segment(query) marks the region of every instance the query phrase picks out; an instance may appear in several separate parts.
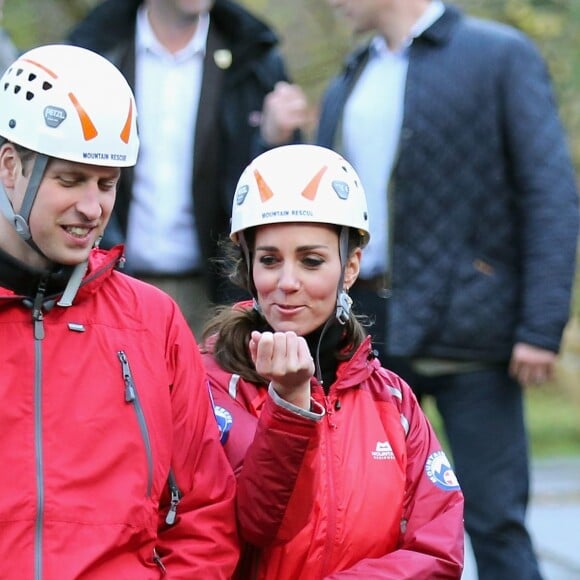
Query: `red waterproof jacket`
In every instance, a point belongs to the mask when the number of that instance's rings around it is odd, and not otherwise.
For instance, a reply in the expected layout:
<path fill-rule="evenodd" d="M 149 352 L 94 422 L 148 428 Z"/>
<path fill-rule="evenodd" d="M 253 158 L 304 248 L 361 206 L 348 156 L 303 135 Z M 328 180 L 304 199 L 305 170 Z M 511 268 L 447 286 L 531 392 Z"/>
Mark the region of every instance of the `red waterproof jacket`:
<path fill-rule="evenodd" d="M 242 569 L 240 577 L 273 580 L 303 580 L 327 578 L 388 579 L 460 579 L 463 563 L 463 497 L 451 468 L 434 433 L 409 386 L 394 374 L 384 369 L 372 355 L 368 338 L 350 361 L 339 364 L 336 381 L 325 396 L 321 386 L 313 379 L 312 390 L 315 406 L 325 410 L 324 416 L 317 421 L 290 410 L 275 401 L 275 394 L 220 369 L 210 354 L 203 354 L 213 393 L 216 416 L 221 423 L 222 441 L 238 478 L 238 515 L 243 539 L 262 549 L 258 567 Z"/>
<path fill-rule="evenodd" d="M 220 445 L 202 361 L 191 333 L 174 302 L 159 290 L 113 270 L 121 255 L 121 247 L 108 252 L 97 250 L 91 256 L 89 268 L 72 306 L 63 308 L 48 300 L 34 325 L 32 303 L 0 287 L 0 517 L 0 577 L 39 580 L 87 579 L 91 580 L 208 579 L 230 579 L 239 555 L 235 518 L 235 477 Z M 170 505 L 168 478 L 171 465 L 181 496 L 174 525 L 164 522 Z"/>

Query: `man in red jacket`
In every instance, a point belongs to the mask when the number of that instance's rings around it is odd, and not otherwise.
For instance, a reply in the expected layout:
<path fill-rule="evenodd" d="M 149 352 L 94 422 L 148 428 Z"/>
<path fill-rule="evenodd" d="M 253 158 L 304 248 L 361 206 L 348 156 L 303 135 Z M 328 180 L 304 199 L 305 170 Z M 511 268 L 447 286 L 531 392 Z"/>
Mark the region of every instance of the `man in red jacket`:
<path fill-rule="evenodd" d="M 3 75 L 0 93 L 0 291 L 0 425 L 0 459 L 5 467 L 0 476 L 0 556 L 4 576 L 41 579 L 80 578 L 103 579 L 230 578 L 239 556 L 234 510 L 235 481 L 219 441 L 207 389 L 205 373 L 194 338 L 175 302 L 161 291 L 115 270 L 122 258 L 121 246 L 107 252 L 95 248 L 112 212 L 121 168 L 135 165 L 139 146 L 134 96 L 121 73 L 106 59 L 86 49 L 62 45 L 37 47 L 21 56 Z"/>

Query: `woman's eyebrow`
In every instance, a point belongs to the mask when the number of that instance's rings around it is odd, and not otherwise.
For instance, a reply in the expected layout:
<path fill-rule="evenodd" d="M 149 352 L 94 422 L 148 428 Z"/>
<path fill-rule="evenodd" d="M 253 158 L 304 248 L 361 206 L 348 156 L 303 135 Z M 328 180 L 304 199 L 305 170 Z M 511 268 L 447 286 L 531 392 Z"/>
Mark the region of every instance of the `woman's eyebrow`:
<path fill-rule="evenodd" d="M 326 244 L 309 244 L 307 245 L 303 245 L 296 248 L 297 251 L 306 251 L 316 249 L 324 249 L 330 247 Z M 254 249 L 257 251 L 259 250 L 262 251 L 277 251 L 279 247 L 273 246 L 264 245 L 262 246 L 258 246 Z"/>

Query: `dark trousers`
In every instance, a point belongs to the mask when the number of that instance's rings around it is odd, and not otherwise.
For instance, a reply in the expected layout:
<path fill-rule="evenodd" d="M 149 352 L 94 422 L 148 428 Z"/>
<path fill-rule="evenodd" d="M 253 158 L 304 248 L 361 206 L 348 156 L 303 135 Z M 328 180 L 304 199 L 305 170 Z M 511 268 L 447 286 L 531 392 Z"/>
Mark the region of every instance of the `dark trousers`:
<path fill-rule="evenodd" d="M 451 452 L 455 469 L 465 497 L 465 525 L 471 541 L 480 580 L 541 580 L 536 557 L 526 525 L 526 512 L 529 490 L 529 455 L 521 386 L 509 377 L 506 366 L 490 367 L 480 371 L 440 376 L 424 376 L 413 371 L 408 360 L 390 359 L 384 353 L 384 327 L 386 319 L 386 300 L 377 297 L 372 307 L 369 297 L 354 293 L 357 312 L 377 315 L 377 323 L 374 330 L 379 340 L 378 348 L 383 366 L 391 369 L 407 381 L 420 400 L 425 396 L 432 396 L 440 413 Z M 384 314 L 379 318 L 381 307 Z"/>

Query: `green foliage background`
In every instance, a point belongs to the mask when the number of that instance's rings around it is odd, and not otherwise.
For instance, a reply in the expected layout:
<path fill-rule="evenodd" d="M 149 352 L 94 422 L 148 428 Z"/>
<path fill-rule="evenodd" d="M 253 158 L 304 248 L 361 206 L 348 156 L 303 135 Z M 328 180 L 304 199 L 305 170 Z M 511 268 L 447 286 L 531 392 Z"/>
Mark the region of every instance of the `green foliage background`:
<path fill-rule="evenodd" d="M 474 15 L 503 21 L 521 29 L 534 39 L 547 60 L 553 78 L 560 111 L 568 134 L 577 173 L 580 177 L 580 0 L 456 0 L 456 4 Z M 239 0 L 272 25 L 279 33 L 292 77 L 305 89 L 315 110 L 324 86 L 338 68 L 345 55 L 358 40 L 351 37 L 341 21 L 336 19 L 325 0 Z M 579 267 L 571 323 L 567 331 L 557 381 L 546 389 L 529 391 L 528 401 L 533 451 L 539 454 L 580 453 L 580 422 L 578 418 L 580 407 L 580 271 Z M 24 50 L 38 44 L 60 41 L 70 27 L 100 0 L 5 0 L 4 23 L 19 49 Z"/>

